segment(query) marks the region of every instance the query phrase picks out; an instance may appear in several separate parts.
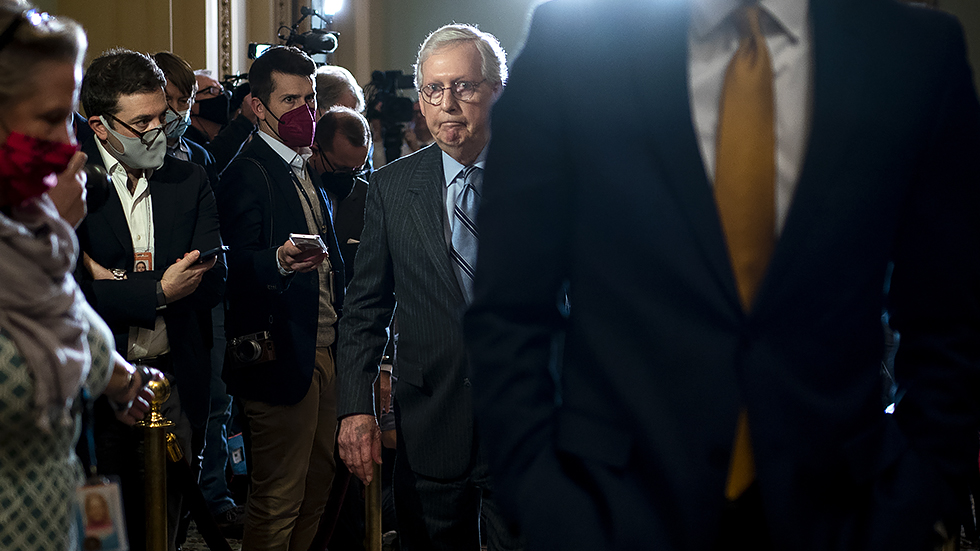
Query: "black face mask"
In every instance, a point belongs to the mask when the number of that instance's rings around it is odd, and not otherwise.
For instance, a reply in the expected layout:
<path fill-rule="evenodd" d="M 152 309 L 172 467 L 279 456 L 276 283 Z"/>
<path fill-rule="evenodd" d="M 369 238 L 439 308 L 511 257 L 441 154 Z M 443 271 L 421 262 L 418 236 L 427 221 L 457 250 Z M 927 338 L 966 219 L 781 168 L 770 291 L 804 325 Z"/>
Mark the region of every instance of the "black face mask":
<path fill-rule="evenodd" d="M 198 116 L 204 119 L 223 125 L 229 123 L 229 112 L 230 92 L 223 92 L 222 94 L 212 98 L 196 102 L 199 107 Z"/>
<path fill-rule="evenodd" d="M 325 172 L 321 174 L 321 178 L 324 188 L 336 196 L 340 200 L 347 198 L 352 192 L 358 178 L 352 172 L 342 172 L 338 173 L 332 172 Z"/>

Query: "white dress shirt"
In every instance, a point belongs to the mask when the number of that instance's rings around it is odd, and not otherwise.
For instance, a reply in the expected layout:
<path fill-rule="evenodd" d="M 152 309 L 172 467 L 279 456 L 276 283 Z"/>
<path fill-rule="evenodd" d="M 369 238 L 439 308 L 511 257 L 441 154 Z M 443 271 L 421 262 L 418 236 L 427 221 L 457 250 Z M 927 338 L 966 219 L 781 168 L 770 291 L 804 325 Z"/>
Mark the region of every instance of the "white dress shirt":
<path fill-rule="evenodd" d="M 105 166 L 121 203 L 129 227 L 134 253 L 150 253 L 153 264 L 146 269 L 163 270 L 177 259 L 166 260 L 157 258 L 155 254 L 152 198 L 146 176 L 153 171 L 145 171 L 137 182 L 135 189 L 131 194 L 128 185 L 128 175 L 123 165 L 105 149 L 99 140 L 95 140 Z M 151 358 L 169 352 L 169 344 L 163 315 L 157 315 L 153 330 L 137 327 L 131 327 L 127 346 L 127 359 L 131 361 L 144 358 Z"/>
<path fill-rule="evenodd" d="M 761 27 L 769 49 L 774 78 L 776 157 L 776 234 L 781 233 L 795 191 L 805 154 L 812 108 L 812 32 L 807 3 L 799 0 L 760 0 Z M 744 3 L 739 0 L 694 0 L 688 33 L 689 49 L 689 87 L 692 115 L 706 172 L 710 181 L 714 181 L 716 143 L 722 88 L 727 67 L 739 44 L 738 32 L 732 15 Z"/>

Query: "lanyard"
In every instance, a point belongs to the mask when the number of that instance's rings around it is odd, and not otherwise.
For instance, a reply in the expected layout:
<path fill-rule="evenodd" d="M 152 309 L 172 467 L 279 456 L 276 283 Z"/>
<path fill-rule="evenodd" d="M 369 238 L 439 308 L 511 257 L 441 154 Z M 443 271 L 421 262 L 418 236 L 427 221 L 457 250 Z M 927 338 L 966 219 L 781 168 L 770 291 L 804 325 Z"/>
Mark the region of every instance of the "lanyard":
<path fill-rule="evenodd" d="M 304 198 L 310 210 L 311 215 L 314 221 L 319 227 L 319 233 L 322 235 L 327 234 L 327 228 L 322 211 L 318 208 L 314 208 L 314 205 L 309 196 L 303 184 L 290 167 L 290 174 L 295 185 L 299 190 L 301 194 Z M 319 202 L 317 202 L 317 207 L 319 206 Z"/>

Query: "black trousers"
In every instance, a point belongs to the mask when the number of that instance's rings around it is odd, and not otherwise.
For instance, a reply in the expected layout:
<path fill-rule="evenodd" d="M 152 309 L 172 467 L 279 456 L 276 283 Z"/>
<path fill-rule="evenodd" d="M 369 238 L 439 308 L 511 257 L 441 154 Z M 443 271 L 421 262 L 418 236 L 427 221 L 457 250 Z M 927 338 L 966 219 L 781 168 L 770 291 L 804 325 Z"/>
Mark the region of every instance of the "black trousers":
<path fill-rule="evenodd" d="M 486 463 L 481 461 L 465 476 L 455 479 L 436 479 L 416 474 L 408 462 L 400 430 L 394 469 L 393 493 L 398 526 L 400 550 L 405 551 L 479 551 L 481 547 L 481 517 L 484 522 L 489 551 L 516 551 L 524 548 L 523 542 L 514 527 L 508 523 L 495 505 Z"/>

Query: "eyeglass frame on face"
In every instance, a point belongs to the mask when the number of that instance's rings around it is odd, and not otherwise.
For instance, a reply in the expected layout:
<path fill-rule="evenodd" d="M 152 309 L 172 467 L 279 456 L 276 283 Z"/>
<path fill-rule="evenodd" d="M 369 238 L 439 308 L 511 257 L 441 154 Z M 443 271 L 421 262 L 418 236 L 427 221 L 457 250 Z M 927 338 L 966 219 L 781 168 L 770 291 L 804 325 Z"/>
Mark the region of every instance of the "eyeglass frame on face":
<path fill-rule="evenodd" d="M 420 90 L 420 95 L 429 105 L 440 106 L 445 98 L 444 93 L 448 89 L 453 97 L 458 101 L 467 103 L 473 101 L 473 97 L 476 93 L 480 85 L 489 80 L 485 78 L 480 81 L 454 81 L 448 86 L 443 86 L 438 84 L 432 83 L 423 86 Z M 469 87 L 469 98 L 462 97 L 467 90 L 459 90 L 460 87 Z"/>
<path fill-rule="evenodd" d="M 202 94 L 207 95 L 209 94 L 215 97 L 222 95 L 224 92 L 224 88 L 220 84 L 216 86 L 214 85 L 199 89 L 195 93 L 193 99 L 197 100 L 196 99 L 198 95 Z"/>
<path fill-rule="evenodd" d="M 107 116 L 114 120 L 131 132 L 136 135 L 142 144 L 149 150 L 155 138 L 148 143 L 145 138 L 145 135 L 158 130 L 158 136 L 163 133 L 165 136 L 166 128 L 166 124 L 161 124 L 159 125 L 141 132 L 126 123 L 114 115 L 108 113 Z"/>
<path fill-rule="evenodd" d="M 368 172 L 368 169 L 363 167 L 360 169 L 346 168 L 342 170 L 338 170 L 329 159 L 326 155 L 323 149 L 318 148 L 317 152 L 321 157 L 330 169 L 331 173 L 342 176 L 350 176 L 354 178 L 359 178 L 363 179 Z"/>
<path fill-rule="evenodd" d="M 175 110 L 168 102 L 167 111 L 172 112 L 178 117 L 170 122 L 165 121 L 162 126 L 165 133 L 169 133 L 171 131 L 171 127 L 178 124 L 183 118 L 180 111 Z M 148 132 L 153 129 L 151 129 L 146 131 Z"/>

